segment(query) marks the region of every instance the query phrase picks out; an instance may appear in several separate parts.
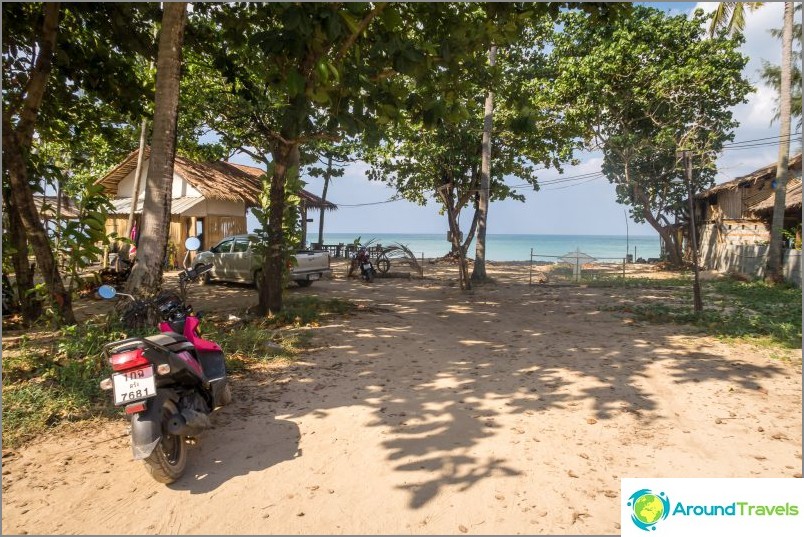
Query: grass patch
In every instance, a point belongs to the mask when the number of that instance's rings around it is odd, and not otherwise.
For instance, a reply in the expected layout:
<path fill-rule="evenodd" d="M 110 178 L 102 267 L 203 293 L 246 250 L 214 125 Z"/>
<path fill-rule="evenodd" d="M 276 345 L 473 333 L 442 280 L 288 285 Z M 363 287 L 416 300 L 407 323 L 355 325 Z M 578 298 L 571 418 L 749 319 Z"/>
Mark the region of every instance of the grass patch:
<path fill-rule="evenodd" d="M 638 318 L 651 322 L 669 322 L 697 326 L 710 335 L 768 346 L 796 349 L 801 347 L 802 331 L 801 325 L 802 311 L 801 290 L 787 285 L 770 285 L 761 281 L 745 282 L 725 279 L 701 283 L 705 311 L 698 318 L 692 309 L 690 288 L 678 289 L 676 297 L 684 297 L 684 304 L 670 304 L 655 301 L 650 304 L 640 304 L 618 308 L 632 311 Z"/>
<path fill-rule="evenodd" d="M 4 349 L 2 360 L 2 404 L 2 439 L 4 445 L 14 446 L 59 423 L 113 414 L 115 410 L 108 403 L 108 395 L 99 389 L 99 381 L 109 374 L 109 368 L 100 355 L 102 345 L 109 341 L 135 335 L 133 331 L 125 332 L 118 326 L 110 325 L 104 318 L 102 322 L 82 324 L 64 328 L 45 337 L 30 338 L 23 335 L 15 349 Z"/>
<path fill-rule="evenodd" d="M 101 356 L 102 346 L 110 341 L 156 333 L 156 329 L 135 331 L 125 330 L 107 317 L 99 317 L 88 322 L 62 329 L 56 332 L 31 331 L 13 341 L 6 335 L 2 356 L 2 438 L 4 446 L 15 447 L 63 422 L 78 421 L 103 416 L 119 416 L 120 412 L 111 404 L 110 394 L 99 389 L 99 382 L 112 372 Z M 252 366 L 277 358 L 291 358 L 301 349 L 310 345 L 311 331 L 297 328 L 317 325 L 324 316 L 349 313 L 355 306 L 347 301 L 320 299 L 314 296 L 289 297 L 281 314 L 266 318 L 236 321 L 224 321 L 211 316 L 201 321 L 202 336 L 220 344 L 226 354 L 228 370 L 232 373 L 246 373 Z"/>

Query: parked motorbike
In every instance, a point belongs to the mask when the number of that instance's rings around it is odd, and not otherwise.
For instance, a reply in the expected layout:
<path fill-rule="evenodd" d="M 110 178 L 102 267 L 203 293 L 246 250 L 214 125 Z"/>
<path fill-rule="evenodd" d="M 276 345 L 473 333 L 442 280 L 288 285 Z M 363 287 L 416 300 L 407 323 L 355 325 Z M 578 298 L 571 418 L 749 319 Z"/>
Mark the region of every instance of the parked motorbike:
<path fill-rule="evenodd" d="M 201 337 L 198 328 L 200 321 L 181 295 L 171 292 L 164 292 L 149 300 L 139 300 L 130 295 L 118 293 L 113 286 L 105 285 L 99 288 L 98 293 L 103 299 L 111 299 L 119 295 L 134 300 L 134 310 L 145 311 L 151 306 L 158 312 L 161 320 L 158 325 L 161 333 L 153 336 L 135 337 L 108 343 L 103 348 L 103 354 L 112 366 L 113 374 L 99 383 L 102 389 L 112 391 L 115 406 L 122 406 L 131 418 L 131 441 L 134 459 L 144 461 L 148 470 L 154 479 L 163 483 L 171 483 L 183 475 L 187 461 L 187 443 L 211 425 L 209 417 L 213 410 L 231 402 L 231 393 L 226 372 L 224 354 L 217 344 Z M 185 278 L 187 282 L 198 280 L 203 273 L 187 268 L 185 256 Z M 185 244 L 189 252 L 198 249 L 199 241 L 192 236 Z"/>
<path fill-rule="evenodd" d="M 362 279 L 370 283 L 374 282 L 376 271 L 370 258 L 367 247 L 361 245 L 353 258 L 353 264 L 357 264 L 360 270 L 361 278 Z"/>

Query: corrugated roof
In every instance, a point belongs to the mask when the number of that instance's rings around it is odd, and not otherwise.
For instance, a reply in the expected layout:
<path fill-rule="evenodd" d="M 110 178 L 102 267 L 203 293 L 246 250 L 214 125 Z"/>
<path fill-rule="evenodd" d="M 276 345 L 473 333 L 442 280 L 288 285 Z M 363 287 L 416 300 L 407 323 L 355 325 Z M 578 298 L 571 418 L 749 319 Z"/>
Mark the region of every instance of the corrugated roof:
<path fill-rule="evenodd" d="M 42 218 L 55 218 L 57 211 L 57 196 L 43 196 L 35 193 L 34 198 L 35 207 Z M 79 217 L 79 213 L 74 201 L 62 195 L 62 204 L 60 210 L 61 219 L 75 219 Z"/>
<path fill-rule="evenodd" d="M 800 179 L 793 179 L 788 184 L 785 199 L 785 203 L 786 209 L 792 209 L 801 208 L 802 204 L 802 184 Z M 775 196 L 772 196 L 757 204 L 751 208 L 751 212 L 757 213 L 772 212 L 775 204 Z"/>
<path fill-rule="evenodd" d="M 202 197 L 178 197 L 171 200 L 171 215 L 181 215 L 186 211 L 198 204 L 206 200 Z M 114 208 L 109 214 L 119 214 L 129 215 L 131 208 L 131 198 L 118 198 L 110 200 Z M 141 197 L 137 202 L 135 213 L 141 213 L 144 201 Z"/>
<path fill-rule="evenodd" d="M 184 178 L 206 198 L 233 201 L 245 201 L 248 206 L 258 206 L 262 185 L 261 177 L 266 173 L 258 168 L 223 161 L 199 163 L 177 155 L 174 164 L 175 172 Z M 113 168 L 104 176 L 96 181 L 96 184 L 102 184 L 108 194 L 115 194 L 120 181 L 136 169 L 136 165 L 138 150 L 134 150 L 119 164 Z M 300 195 L 308 207 L 317 208 L 322 206 L 332 211 L 338 207 L 302 189 Z M 145 147 L 144 158 L 148 159 L 150 155 L 150 147 Z"/>
<path fill-rule="evenodd" d="M 775 176 L 777 164 L 774 162 L 751 173 L 720 184 L 700 193 L 695 196 L 697 198 L 705 198 L 720 191 L 737 189 L 745 183 L 753 184 L 761 180 L 772 180 Z M 799 153 L 791 158 L 788 165 L 790 170 L 801 170 L 801 165 L 802 155 Z"/>

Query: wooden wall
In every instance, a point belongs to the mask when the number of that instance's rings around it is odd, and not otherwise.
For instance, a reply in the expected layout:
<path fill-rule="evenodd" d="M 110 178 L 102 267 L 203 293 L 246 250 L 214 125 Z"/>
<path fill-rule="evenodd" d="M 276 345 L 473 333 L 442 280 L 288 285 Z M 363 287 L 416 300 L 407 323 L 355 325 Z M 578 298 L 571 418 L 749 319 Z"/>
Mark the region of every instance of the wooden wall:
<path fill-rule="evenodd" d="M 740 219 L 746 217 L 748 211 L 750 207 L 766 199 L 774 194 L 769 182 L 758 181 L 758 182 L 750 186 L 718 192 L 716 196 L 717 203 L 708 207 L 705 219 L 708 221 L 718 221 L 726 219 Z"/>
<path fill-rule="evenodd" d="M 209 215 L 203 218 L 204 224 L 204 241 L 203 248 L 208 249 L 227 236 L 246 233 L 246 216 L 227 216 Z M 184 247 L 184 243 L 188 236 L 192 236 L 196 233 L 191 229 L 192 221 L 190 217 L 173 215 L 170 222 L 168 239 L 170 249 L 171 245 L 175 245 L 176 257 L 172 260 L 175 267 L 180 267 L 186 251 Z M 107 235 L 115 232 L 122 237 L 126 236 L 126 230 L 128 217 L 124 215 L 108 215 L 105 225 Z M 112 248 L 113 252 L 117 250 L 121 244 L 118 241 L 117 248 Z M 135 220 L 139 221 L 141 215 L 137 215 Z"/>
<path fill-rule="evenodd" d="M 208 215 L 204 220 L 204 248 L 208 249 L 225 237 L 233 235 L 246 234 L 246 216 L 226 216 Z"/>

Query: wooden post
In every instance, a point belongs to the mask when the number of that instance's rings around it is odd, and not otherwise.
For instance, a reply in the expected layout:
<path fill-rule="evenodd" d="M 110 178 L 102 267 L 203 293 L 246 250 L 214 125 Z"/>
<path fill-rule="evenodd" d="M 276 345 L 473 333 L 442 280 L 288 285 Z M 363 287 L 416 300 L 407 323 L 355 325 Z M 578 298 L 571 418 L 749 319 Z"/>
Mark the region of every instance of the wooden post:
<path fill-rule="evenodd" d="M 197 237 L 197 217 L 191 215 L 190 220 L 190 230 L 187 237 Z M 191 252 L 189 260 L 191 264 L 194 260 L 197 252 Z M 182 243 L 182 249 L 184 246 Z"/>

